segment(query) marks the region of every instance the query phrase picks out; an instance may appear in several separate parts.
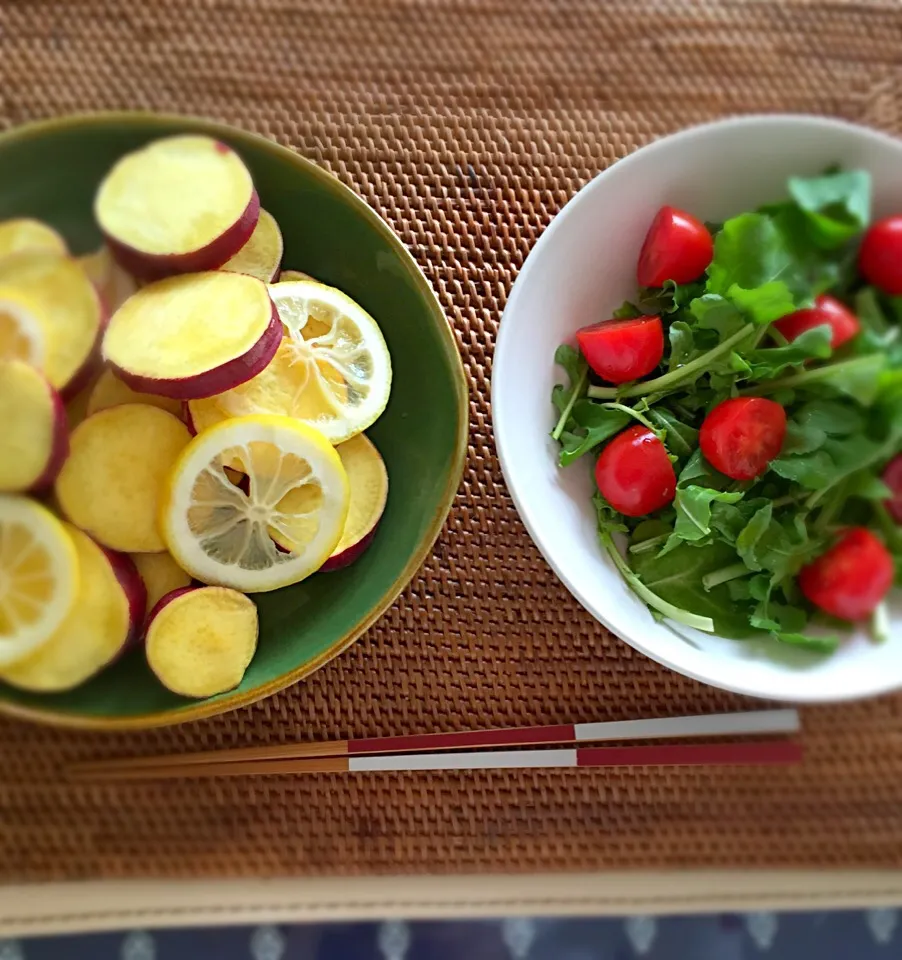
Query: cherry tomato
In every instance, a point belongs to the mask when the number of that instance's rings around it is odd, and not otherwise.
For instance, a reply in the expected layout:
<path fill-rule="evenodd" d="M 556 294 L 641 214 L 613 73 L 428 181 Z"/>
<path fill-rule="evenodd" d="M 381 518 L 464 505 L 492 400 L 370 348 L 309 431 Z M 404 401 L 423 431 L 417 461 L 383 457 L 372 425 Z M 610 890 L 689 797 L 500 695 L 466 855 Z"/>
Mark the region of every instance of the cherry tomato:
<path fill-rule="evenodd" d="M 902 216 L 891 216 L 874 223 L 865 233 L 859 252 L 859 269 L 867 280 L 887 294 L 895 296 L 902 295 Z"/>
<path fill-rule="evenodd" d="M 645 516 L 665 506 L 674 499 L 676 488 L 676 476 L 664 445 L 652 431 L 639 423 L 617 435 L 604 449 L 596 463 L 595 476 L 598 488 L 607 501 L 622 514 L 633 517 Z"/>
<path fill-rule="evenodd" d="M 828 295 L 820 295 L 815 300 L 814 307 L 798 310 L 779 319 L 772 324 L 788 341 L 792 342 L 803 333 L 818 326 L 829 324 L 832 330 L 831 343 L 832 348 L 836 349 L 856 336 L 860 330 L 860 324 L 857 318 L 845 305 L 835 298 Z"/>
<path fill-rule="evenodd" d="M 885 467 L 882 478 L 893 494 L 893 498 L 885 501 L 885 506 L 896 522 L 902 525 L 902 454 L 899 454 Z"/>
<path fill-rule="evenodd" d="M 888 592 L 894 580 L 894 564 L 891 556 L 881 541 L 865 528 L 856 527 L 845 530 L 831 548 L 800 571 L 798 581 L 802 592 L 810 602 L 833 616 L 852 621 L 868 617 Z"/>
<path fill-rule="evenodd" d="M 720 472 L 733 479 L 742 481 L 752 479 L 762 474 L 781 450 L 787 427 L 786 413 L 781 405 L 764 398 L 741 397 L 724 400 L 708 414 L 700 430 L 699 443 L 705 458 Z"/>
<path fill-rule="evenodd" d="M 713 259 L 713 241 L 705 225 L 689 214 L 673 207 L 665 206 L 658 211 L 644 240 L 638 261 L 637 278 L 640 286 L 659 287 L 668 279 L 680 284 L 687 283 L 700 277 Z"/>
<path fill-rule="evenodd" d="M 649 373 L 659 364 L 664 352 L 664 335 L 660 317 L 641 317 L 633 319 L 603 321 L 580 329 L 576 335 L 579 346 L 592 370 L 607 381 L 618 384 L 637 379 Z"/>

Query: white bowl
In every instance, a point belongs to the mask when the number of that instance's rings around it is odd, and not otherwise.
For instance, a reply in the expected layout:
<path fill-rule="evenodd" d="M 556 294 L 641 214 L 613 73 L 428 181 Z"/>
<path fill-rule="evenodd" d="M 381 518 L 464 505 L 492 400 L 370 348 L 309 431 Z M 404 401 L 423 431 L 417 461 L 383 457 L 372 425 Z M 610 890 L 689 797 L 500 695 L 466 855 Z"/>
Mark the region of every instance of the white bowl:
<path fill-rule="evenodd" d="M 550 401 L 551 387 L 563 377 L 552 358 L 558 344 L 572 341 L 576 328 L 605 318 L 621 301 L 635 296 L 635 269 L 641 242 L 656 211 L 665 203 L 686 209 L 700 219 L 717 221 L 784 197 L 789 175 L 815 175 L 832 163 L 868 169 L 874 178 L 874 216 L 902 212 L 902 142 L 876 132 L 838 121 L 805 116 L 751 116 L 696 127 L 655 142 L 620 161 L 594 179 L 563 208 L 529 254 L 514 285 L 501 322 L 493 363 L 492 408 L 497 447 L 506 482 L 529 533 L 558 576 L 586 610 L 629 644 L 655 660 L 683 674 L 727 690 L 785 701 L 832 701 L 869 696 L 902 687 L 902 603 L 896 591 L 891 613 L 891 639 L 878 646 L 859 629 L 829 658 L 772 643 L 736 641 L 656 622 L 622 579 L 598 543 L 592 504 L 591 455 L 562 470 L 557 467 L 558 446 L 548 436 L 556 418 Z"/>

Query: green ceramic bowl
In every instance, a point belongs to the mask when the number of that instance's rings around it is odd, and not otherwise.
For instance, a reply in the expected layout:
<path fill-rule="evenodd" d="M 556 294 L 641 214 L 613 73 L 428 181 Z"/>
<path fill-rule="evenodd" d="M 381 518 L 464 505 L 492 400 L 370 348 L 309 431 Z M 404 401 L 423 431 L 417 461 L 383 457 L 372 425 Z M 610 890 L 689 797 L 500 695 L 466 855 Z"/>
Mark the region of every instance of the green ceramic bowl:
<path fill-rule="evenodd" d="M 276 217 L 285 238 L 284 268 L 300 269 L 348 293 L 378 320 L 393 358 L 393 389 L 388 409 L 368 433 L 386 461 L 390 482 L 388 504 L 372 545 L 356 563 L 342 571 L 317 575 L 296 586 L 255 597 L 261 614 L 258 653 L 237 690 L 202 701 L 187 700 L 165 691 L 147 669 L 141 651 L 133 651 L 84 686 L 65 694 L 33 695 L 0 684 L 0 710 L 24 718 L 64 725 L 111 729 L 171 724 L 217 714 L 258 700 L 300 680 L 346 649 L 395 599 L 426 558 L 448 512 L 461 476 L 466 446 L 468 412 L 466 382 L 454 336 L 429 285 L 405 247 L 376 213 L 330 174 L 292 152 L 257 136 L 202 120 L 134 113 L 75 116 L 26 126 L 0 136 L 0 219 L 28 215 L 47 221 L 63 233 L 75 254 L 96 249 L 101 239 L 92 216 L 92 198 L 103 175 L 122 154 L 160 136 L 191 132 L 206 133 L 231 144 L 243 157 L 252 172 L 262 205 Z"/>

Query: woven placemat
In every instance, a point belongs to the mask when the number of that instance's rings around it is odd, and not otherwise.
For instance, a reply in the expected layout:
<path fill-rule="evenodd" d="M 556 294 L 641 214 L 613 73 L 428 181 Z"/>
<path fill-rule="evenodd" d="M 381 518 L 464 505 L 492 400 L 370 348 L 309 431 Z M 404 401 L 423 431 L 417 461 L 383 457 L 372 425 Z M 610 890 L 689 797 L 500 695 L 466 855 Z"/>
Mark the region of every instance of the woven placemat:
<path fill-rule="evenodd" d="M 30 0 L 0 3 L 0 125 L 4 126 L 82 109 L 145 108 L 208 115 L 267 135 L 326 166 L 387 217 L 420 262 L 456 327 L 471 385 L 471 439 L 463 486 L 433 557 L 388 614 L 355 647 L 307 681 L 251 708 L 214 720 L 135 735 L 70 734 L 0 720 L 0 879 L 508 870 L 539 871 L 670 865 L 902 866 L 902 698 L 805 711 L 805 765 L 779 771 L 676 769 L 282 778 L 106 787 L 65 785 L 58 776 L 61 763 L 75 758 L 286 741 L 740 709 L 747 702 L 668 672 L 609 635 L 576 605 L 532 547 L 502 482 L 491 437 L 489 386 L 493 337 L 512 279 L 538 234 L 574 191 L 611 162 L 659 135 L 699 121 L 739 112 L 780 110 L 835 114 L 899 133 L 902 126 L 902 8 L 896 3 L 702 0 L 698 2 L 518 0 L 292 2 L 288 0 Z"/>

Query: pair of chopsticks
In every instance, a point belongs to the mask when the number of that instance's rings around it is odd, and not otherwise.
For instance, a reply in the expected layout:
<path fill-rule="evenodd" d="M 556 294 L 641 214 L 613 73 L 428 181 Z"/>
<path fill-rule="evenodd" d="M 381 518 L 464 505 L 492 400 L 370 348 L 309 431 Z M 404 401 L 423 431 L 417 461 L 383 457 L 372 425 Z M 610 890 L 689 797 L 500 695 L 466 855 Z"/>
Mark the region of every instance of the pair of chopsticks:
<path fill-rule="evenodd" d="M 800 730 L 799 714 L 791 708 L 710 715 L 557 725 L 279 745 L 202 752 L 178 755 L 128 758 L 77 764 L 67 768 L 68 778 L 81 781 L 105 781 L 219 777 L 270 774 L 285 774 L 559 768 L 670 765 L 782 765 L 801 761 L 801 745 L 789 740 L 603 747 L 578 746 L 594 742 L 761 735 L 793 734 Z M 561 745 L 555 749 L 496 749 L 546 746 Z"/>

